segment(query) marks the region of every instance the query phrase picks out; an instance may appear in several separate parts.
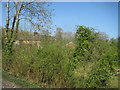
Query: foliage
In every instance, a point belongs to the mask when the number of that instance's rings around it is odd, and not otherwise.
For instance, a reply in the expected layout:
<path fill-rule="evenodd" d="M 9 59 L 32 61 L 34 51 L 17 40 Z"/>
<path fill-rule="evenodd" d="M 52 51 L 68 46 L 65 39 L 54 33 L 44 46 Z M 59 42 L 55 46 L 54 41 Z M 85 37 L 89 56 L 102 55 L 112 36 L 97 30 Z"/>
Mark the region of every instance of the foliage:
<path fill-rule="evenodd" d="M 101 57 L 100 62 L 99 60 L 96 64 L 96 68 L 95 66 L 94 69 L 93 68 L 87 80 L 87 84 L 86 82 L 87 86 L 85 87 L 96 88 L 102 87 L 100 88 L 107 87 L 108 86 L 106 82 L 110 77 L 112 74 L 111 75 L 110 65 L 108 59 L 108 57 L 103 56 L 103 60 Z"/>
<path fill-rule="evenodd" d="M 10 69 L 9 72 L 13 75 L 18 77 L 22 77 L 28 79 L 33 82 L 39 83 L 42 87 L 68 87 L 69 85 L 69 76 L 68 78 L 69 72 L 69 68 L 68 68 L 70 63 L 66 52 L 68 52 L 69 51 L 65 50 L 65 47 L 61 47 L 61 42 L 53 42 L 55 43 L 50 43 L 46 44 L 43 48 L 39 48 L 32 46 L 26 46 L 26 45 L 14 47 L 14 52 L 12 58 L 13 61 L 12 62 L 11 67 L 8 68 Z M 17 55 L 19 57 L 16 57 Z M 16 58 L 14 59 L 15 56 Z"/>
<path fill-rule="evenodd" d="M 81 58 L 85 56 L 89 51 L 91 47 L 90 45 L 92 41 L 93 43 L 94 41 L 94 36 L 91 28 L 90 30 L 88 27 L 82 26 L 78 26 L 78 28 L 76 32 L 75 39 L 76 37 L 76 42 L 77 46 L 75 51 L 74 56 L 75 57 L 79 60 L 81 59 L 82 60 Z"/>
<path fill-rule="evenodd" d="M 78 26 L 75 37 L 75 42 L 74 39 L 69 39 L 72 40 L 76 43 L 76 48 L 74 49 L 70 49 L 66 47 L 66 43 L 67 44 L 69 40 L 68 39 L 64 40 L 60 39 L 61 40 L 51 40 L 55 36 L 50 36 L 51 39 L 48 40 L 42 40 L 42 48 L 38 48 L 37 46 L 33 45 L 19 45 L 13 46 L 13 52 L 10 58 L 7 59 L 11 60 L 10 62 L 3 60 L 3 68 L 4 70 L 9 72 L 12 75 L 16 77 L 20 77 L 26 79 L 30 81 L 38 84 L 42 87 L 55 88 L 84 88 L 105 88 L 109 87 L 113 76 L 112 73 L 116 72 L 116 70 L 118 67 L 118 60 L 117 62 L 118 55 L 117 51 L 118 47 L 117 48 L 118 43 L 117 39 L 113 39 L 107 40 L 105 34 L 101 36 L 101 33 L 97 32 L 95 32 L 93 28 L 91 28 L 83 26 Z M 20 31 L 22 32 L 18 32 L 18 35 L 23 37 L 24 35 L 21 34 L 25 33 L 24 34 L 29 37 L 29 36 L 28 32 L 26 32 Z M 3 51 L 3 59 L 7 58 L 6 57 L 6 56 Z"/>
<path fill-rule="evenodd" d="M 117 53 L 113 51 L 117 50 L 116 46 L 112 44 L 112 45 L 116 47 L 114 48 L 110 46 L 110 42 L 106 41 L 106 39 L 102 37 L 101 39 L 100 35 L 101 37 L 101 32 L 100 34 L 93 31 L 94 29 L 88 27 L 82 26 L 78 26 L 78 28 L 76 32 L 76 42 L 77 46 L 75 50 L 75 52 L 73 56 L 73 70 L 75 70 L 81 65 L 83 68 L 83 70 L 86 70 L 85 64 L 86 66 L 86 61 L 88 62 L 92 62 L 93 64 L 91 71 L 86 72 L 87 76 L 78 76 L 77 78 L 79 78 L 80 79 L 76 80 L 76 87 L 93 87 L 91 88 L 98 87 L 96 88 L 103 87 L 108 87 L 107 82 L 111 76 L 114 71 L 114 64 L 117 60 Z M 83 64 L 80 64 L 81 62 Z M 76 75 L 75 77 L 73 78 L 76 78 Z M 82 83 L 80 82 L 83 81 Z M 79 63 L 80 65 L 78 65 Z M 114 50 L 111 50 L 112 49 Z"/>
<path fill-rule="evenodd" d="M 3 36 L 3 42 L 4 40 L 2 47 L 3 45 L 3 56 L 6 64 L 7 62 L 9 67 L 9 65 L 10 65 L 12 61 L 10 60 L 12 60 L 10 56 L 12 56 L 13 43 L 14 43 L 17 37 L 17 36 L 19 29 L 19 24 L 21 23 L 21 19 L 22 20 L 27 23 L 30 23 L 30 25 L 33 25 L 35 29 L 36 28 L 40 30 L 42 28 L 48 28 L 50 24 L 51 18 L 50 20 L 51 13 L 48 8 L 49 4 L 45 2 L 5 2 L 5 7 L 3 4 L 3 6 L 6 10 L 6 21 L 5 28 L 3 32 L 4 33 Z M 34 16 L 34 20 L 33 18 Z"/>
<path fill-rule="evenodd" d="M 75 36 L 76 42 L 76 48 L 73 55 L 74 58 L 73 59 L 74 68 L 75 70 L 77 65 L 76 64 L 81 61 L 83 60 L 86 61 L 90 61 L 92 57 L 92 53 L 93 55 L 92 50 L 94 48 L 93 44 L 95 40 L 95 36 L 93 30 L 95 29 L 83 26 L 78 26 Z"/>

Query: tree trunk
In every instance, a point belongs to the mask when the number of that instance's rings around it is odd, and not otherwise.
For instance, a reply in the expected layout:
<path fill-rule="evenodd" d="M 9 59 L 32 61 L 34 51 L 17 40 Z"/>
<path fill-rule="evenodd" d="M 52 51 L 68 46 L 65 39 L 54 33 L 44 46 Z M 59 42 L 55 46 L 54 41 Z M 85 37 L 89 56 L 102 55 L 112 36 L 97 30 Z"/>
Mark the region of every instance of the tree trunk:
<path fill-rule="evenodd" d="M 22 2 L 20 8 L 17 10 L 16 8 L 16 12 L 13 19 L 12 27 L 13 28 L 9 29 L 9 19 L 10 21 L 9 14 L 9 2 L 6 2 L 6 10 L 7 8 L 6 13 L 7 11 L 6 16 L 6 23 L 5 38 L 4 44 L 3 47 L 4 45 L 3 50 L 4 55 L 3 53 L 4 56 L 2 57 L 5 59 L 3 63 L 8 67 L 6 68 L 2 67 L 4 68 L 2 69 L 9 70 L 10 66 L 12 62 L 12 57 L 11 59 L 12 53 L 13 44 L 16 38 L 17 38 L 17 34 L 19 25 L 19 16 L 22 6 Z"/>

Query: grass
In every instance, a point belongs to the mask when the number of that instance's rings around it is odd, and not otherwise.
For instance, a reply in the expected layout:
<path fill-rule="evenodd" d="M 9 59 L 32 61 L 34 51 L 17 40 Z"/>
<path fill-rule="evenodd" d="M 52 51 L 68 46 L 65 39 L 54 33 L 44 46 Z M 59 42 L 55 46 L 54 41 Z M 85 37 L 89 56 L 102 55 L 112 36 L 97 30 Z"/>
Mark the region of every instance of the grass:
<path fill-rule="evenodd" d="M 118 84 L 118 78 L 120 77 L 116 76 L 112 76 L 108 81 L 108 83 L 111 89 L 112 88 L 118 88 L 119 84 L 118 86 L 119 82 Z"/>
<path fill-rule="evenodd" d="M 78 77 L 87 77 L 89 72 L 90 72 L 95 63 L 89 62 L 84 62 L 86 61 L 82 62 L 82 60 L 78 65 L 76 70 L 75 70 L 77 78 Z M 81 63 L 82 63 L 82 64 L 81 65 Z M 84 63 L 84 64 L 83 65 L 83 63 Z"/>
<path fill-rule="evenodd" d="M 2 78 L 11 82 L 15 82 L 14 83 L 22 88 L 41 88 L 39 85 L 32 83 L 26 80 L 21 78 L 15 77 L 11 75 L 5 71 L 2 71 Z"/>

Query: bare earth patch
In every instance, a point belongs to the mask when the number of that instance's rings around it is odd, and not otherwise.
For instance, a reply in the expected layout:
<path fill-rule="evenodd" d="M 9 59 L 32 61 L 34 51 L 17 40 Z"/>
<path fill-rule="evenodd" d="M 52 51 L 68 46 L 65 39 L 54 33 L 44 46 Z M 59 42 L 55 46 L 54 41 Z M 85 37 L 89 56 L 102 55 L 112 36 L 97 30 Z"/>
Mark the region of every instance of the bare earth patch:
<path fill-rule="evenodd" d="M 21 88 L 19 86 L 12 82 L 8 81 L 4 79 L 2 79 L 2 88 Z"/>

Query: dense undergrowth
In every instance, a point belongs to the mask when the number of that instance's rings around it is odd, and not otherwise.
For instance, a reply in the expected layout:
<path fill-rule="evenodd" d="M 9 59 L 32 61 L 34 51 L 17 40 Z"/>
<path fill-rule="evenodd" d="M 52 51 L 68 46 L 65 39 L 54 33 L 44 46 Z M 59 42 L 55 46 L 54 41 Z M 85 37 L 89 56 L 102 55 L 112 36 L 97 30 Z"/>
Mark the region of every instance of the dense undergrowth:
<path fill-rule="evenodd" d="M 103 38 L 100 33 L 96 32 L 92 29 L 84 26 L 80 26 L 77 28 L 75 40 L 76 47 L 75 49 L 71 49 L 66 47 L 66 43 L 62 40 L 58 41 L 44 41 L 42 44 L 42 48 L 39 48 L 35 46 L 27 45 L 23 45 L 13 46 L 13 50 L 11 56 L 7 57 L 3 49 L 3 69 L 8 72 L 12 75 L 16 77 L 21 77 L 29 80 L 40 85 L 41 87 L 58 88 L 70 87 L 71 88 L 105 88 L 112 87 L 112 85 L 114 85 L 113 87 L 117 88 L 118 87 L 117 76 L 113 76 L 112 73 L 114 73 L 118 68 L 118 64 L 117 58 L 118 60 L 117 49 L 117 39 L 112 39 L 108 40 Z M 115 80 L 114 84 L 111 84 L 111 83 L 114 78 Z"/>

